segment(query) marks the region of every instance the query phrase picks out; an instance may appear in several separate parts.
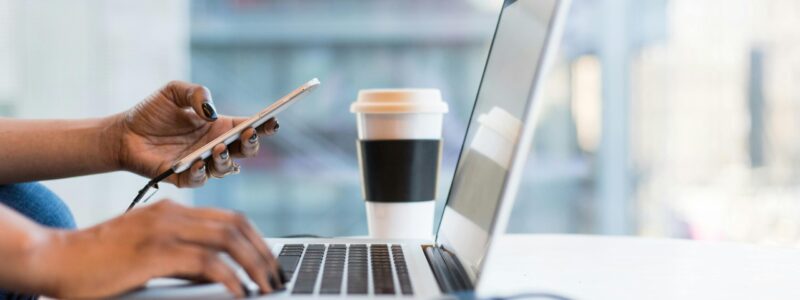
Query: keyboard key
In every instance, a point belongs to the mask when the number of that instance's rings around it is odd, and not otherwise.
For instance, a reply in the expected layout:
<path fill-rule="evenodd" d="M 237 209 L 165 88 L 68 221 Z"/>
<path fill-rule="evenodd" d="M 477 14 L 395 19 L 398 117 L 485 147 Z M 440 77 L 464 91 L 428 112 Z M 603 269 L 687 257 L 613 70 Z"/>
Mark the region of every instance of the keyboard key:
<path fill-rule="evenodd" d="M 372 270 L 372 274 L 374 293 L 377 294 L 395 294 L 394 284 L 392 270 L 391 261 L 389 257 L 389 250 L 387 245 L 370 245 L 370 258 Z"/>
<path fill-rule="evenodd" d="M 320 288 L 320 294 L 339 294 L 341 291 L 341 287 L 343 279 L 344 265 L 346 250 L 343 245 L 330 245 L 328 248 L 322 275 L 322 280 Z"/>
<path fill-rule="evenodd" d="M 287 280 L 291 280 L 298 263 L 300 259 L 300 256 L 280 256 L 276 259 L 280 265 L 282 270 L 287 277 Z"/>
<path fill-rule="evenodd" d="M 299 268 L 296 281 L 292 290 L 292 294 L 313 294 L 314 289 L 320 268 L 322 263 L 322 259 L 324 251 L 324 245 L 318 244 L 312 244 L 307 247 Z"/>
<path fill-rule="evenodd" d="M 348 248 L 348 255 L 347 268 L 348 272 L 347 289 L 347 294 L 359 294 L 363 295 L 368 293 L 368 278 L 367 255 L 367 247 L 363 244 L 351 244 Z"/>
<path fill-rule="evenodd" d="M 396 271 L 401 292 L 404 295 L 409 295 L 413 294 L 411 283 L 407 267 L 402 249 L 399 245 L 393 245 L 391 248 L 394 262 L 394 266 Z"/>
<path fill-rule="evenodd" d="M 282 270 L 286 276 L 286 280 L 291 280 L 301 256 L 305 247 L 304 245 L 300 244 L 288 244 L 283 246 L 281 251 L 279 254 L 277 259 L 280 265 Z"/>

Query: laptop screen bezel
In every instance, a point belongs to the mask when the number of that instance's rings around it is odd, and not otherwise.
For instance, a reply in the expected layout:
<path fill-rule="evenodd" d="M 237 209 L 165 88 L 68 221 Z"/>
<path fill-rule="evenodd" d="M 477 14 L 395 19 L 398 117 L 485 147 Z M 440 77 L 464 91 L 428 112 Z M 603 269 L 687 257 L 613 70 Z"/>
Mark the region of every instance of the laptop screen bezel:
<path fill-rule="evenodd" d="M 519 141 L 512 150 L 512 162 L 502 186 L 498 202 L 488 234 L 488 239 L 485 246 L 484 259 L 479 262 L 478 272 L 473 273 L 466 268 L 474 285 L 478 283 L 481 272 L 484 267 L 497 233 L 505 233 L 507 223 L 516 195 L 518 185 L 530 147 L 535 120 L 535 110 L 544 72 L 556 49 L 562 30 L 564 14 L 568 5 L 569 0 L 546 0 L 553 2 L 553 9 L 544 40 L 542 51 L 537 61 L 537 69 L 534 73 L 534 78 L 528 93 L 528 100 L 525 106 L 522 118 L 523 123 L 522 134 Z M 519 0 L 505 0 L 499 14 L 477 92 L 465 133 L 454 172 L 454 177 L 458 172 L 459 164 L 463 156 L 467 138 L 475 116 L 476 105 L 486 76 L 486 70 L 494 48 L 498 31 L 507 6 Z M 447 205 L 453 192 L 453 186 L 451 185 L 448 194 L 436 231 L 435 242 L 439 246 L 458 255 L 458 250 L 447 244 L 447 238 L 442 236 L 441 228 L 443 223 L 446 222 L 445 212 L 449 209 Z"/>

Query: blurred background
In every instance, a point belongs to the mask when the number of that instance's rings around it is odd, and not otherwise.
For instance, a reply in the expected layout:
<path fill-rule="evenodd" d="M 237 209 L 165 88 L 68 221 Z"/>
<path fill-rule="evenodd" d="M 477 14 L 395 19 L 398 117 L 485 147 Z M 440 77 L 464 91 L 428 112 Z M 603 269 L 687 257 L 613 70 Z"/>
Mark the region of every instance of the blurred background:
<path fill-rule="evenodd" d="M 445 121 L 445 147 L 439 191 L 439 202 L 445 199 L 501 3 L 497 0 L 387 0 L 153 1 L 42 1 L 0 0 L 0 116 L 22 118 L 73 118 L 100 117 L 127 109 L 173 78 L 192 81 L 208 86 L 221 113 L 249 115 L 312 77 L 320 77 L 324 87 L 282 114 L 280 134 L 264 140 L 259 157 L 242 161 L 243 173 L 193 190 L 166 188 L 157 195 L 200 206 L 224 207 L 245 212 L 267 236 L 310 233 L 323 236 L 364 235 L 367 231 L 355 153 L 356 123 L 348 108 L 359 89 L 386 87 L 439 87 L 452 108 Z M 558 57 L 545 85 L 543 114 L 508 231 L 638 235 L 800 246 L 800 25 L 800 2 L 793 0 L 574 0 Z M 68 202 L 82 228 L 119 215 L 146 179 L 123 172 L 44 182 Z"/>

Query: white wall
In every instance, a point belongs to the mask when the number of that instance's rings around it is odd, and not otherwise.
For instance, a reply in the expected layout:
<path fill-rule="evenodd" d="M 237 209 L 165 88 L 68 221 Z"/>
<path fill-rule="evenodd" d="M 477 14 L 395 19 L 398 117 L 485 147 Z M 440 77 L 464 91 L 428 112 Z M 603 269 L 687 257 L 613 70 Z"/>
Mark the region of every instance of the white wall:
<path fill-rule="evenodd" d="M 0 36 L 0 104 L 10 105 L 13 116 L 23 118 L 80 118 L 104 116 L 127 109 L 171 79 L 188 79 L 189 57 L 188 1 L 42 1 L 0 0 Z M 81 227 L 88 226 L 120 214 L 147 180 L 138 176 L 122 172 L 105 174 L 44 182 L 68 203 Z M 191 192 L 164 185 L 156 198 L 168 197 L 187 202 Z"/>

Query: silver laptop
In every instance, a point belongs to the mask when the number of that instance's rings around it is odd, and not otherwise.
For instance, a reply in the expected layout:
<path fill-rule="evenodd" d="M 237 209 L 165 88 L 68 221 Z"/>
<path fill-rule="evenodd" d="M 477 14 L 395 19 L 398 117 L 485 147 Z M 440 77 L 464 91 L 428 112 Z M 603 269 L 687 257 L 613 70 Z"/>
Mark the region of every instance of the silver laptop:
<path fill-rule="evenodd" d="M 537 99 L 548 60 L 554 53 L 560 39 L 561 27 L 567 8 L 566 0 L 506 0 L 501 11 L 448 198 L 434 240 L 316 239 L 267 239 L 289 280 L 284 290 L 263 297 L 400 297 L 431 298 L 475 290 L 480 284 L 482 270 L 492 249 L 493 240 L 505 231 L 532 138 Z M 132 298 L 230 298 L 222 285 L 215 284 L 175 287 L 168 284 L 159 288 L 155 282 L 146 289 L 126 296 Z M 256 286 L 251 282 L 245 282 L 252 291 Z"/>

